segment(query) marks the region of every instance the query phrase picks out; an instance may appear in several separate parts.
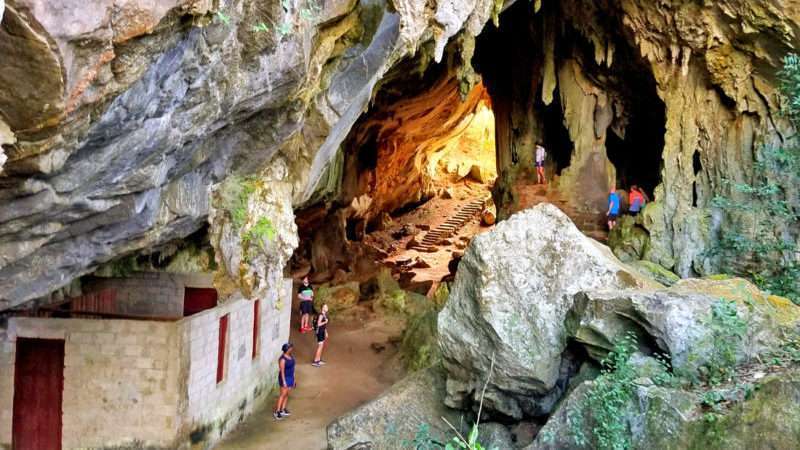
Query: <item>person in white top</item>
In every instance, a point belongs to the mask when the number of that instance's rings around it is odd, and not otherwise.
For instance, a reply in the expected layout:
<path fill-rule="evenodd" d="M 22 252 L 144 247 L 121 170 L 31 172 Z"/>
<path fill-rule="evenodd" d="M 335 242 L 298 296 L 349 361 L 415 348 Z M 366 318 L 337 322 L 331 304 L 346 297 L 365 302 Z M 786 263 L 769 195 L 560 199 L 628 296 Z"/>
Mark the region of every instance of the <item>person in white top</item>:
<path fill-rule="evenodd" d="M 537 184 L 546 184 L 546 179 L 544 169 L 544 164 L 546 157 L 546 151 L 541 142 L 537 142 L 535 148 L 535 164 L 537 175 Z"/>

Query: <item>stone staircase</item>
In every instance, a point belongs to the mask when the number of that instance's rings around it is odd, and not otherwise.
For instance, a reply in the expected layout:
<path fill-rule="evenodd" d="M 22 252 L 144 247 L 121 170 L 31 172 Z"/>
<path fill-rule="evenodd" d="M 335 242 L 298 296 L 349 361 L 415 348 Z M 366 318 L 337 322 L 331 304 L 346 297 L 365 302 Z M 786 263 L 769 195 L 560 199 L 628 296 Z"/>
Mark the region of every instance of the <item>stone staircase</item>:
<path fill-rule="evenodd" d="M 419 243 L 415 243 L 409 247 L 422 252 L 435 252 L 438 244 L 457 233 L 464 225 L 476 215 L 483 211 L 485 207 L 487 199 L 474 199 L 461 207 L 456 214 L 450 217 L 442 224 L 427 232 L 423 238 Z"/>
<path fill-rule="evenodd" d="M 584 234 L 592 238 L 601 242 L 607 242 L 608 238 L 607 224 L 605 222 L 605 217 L 601 214 L 579 210 L 573 206 L 559 195 L 558 192 L 548 189 L 548 185 L 544 185 L 529 184 L 519 186 L 517 191 L 518 201 L 517 210 L 527 209 L 534 206 L 539 203 L 547 202 L 553 204 L 563 211 Z"/>

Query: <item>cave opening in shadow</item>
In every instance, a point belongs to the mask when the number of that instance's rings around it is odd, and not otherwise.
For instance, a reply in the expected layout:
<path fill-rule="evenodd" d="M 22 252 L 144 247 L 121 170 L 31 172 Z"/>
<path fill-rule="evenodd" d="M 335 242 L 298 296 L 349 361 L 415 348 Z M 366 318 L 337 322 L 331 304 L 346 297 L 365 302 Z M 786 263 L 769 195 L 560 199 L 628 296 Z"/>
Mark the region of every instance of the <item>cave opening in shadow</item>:
<path fill-rule="evenodd" d="M 564 125 L 563 110 L 558 90 L 556 90 L 553 101 L 550 105 L 546 105 L 538 98 L 538 105 L 543 129 L 541 141 L 547 152 L 552 163 L 552 168 L 555 175 L 559 175 L 570 165 L 573 149 L 573 144 L 569 136 L 569 132 Z"/>
<path fill-rule="evenodd" d="M 569 41 L 574 55 L 578 55 L 591 81 L 605 89 L 613 106 L 614 117 L 605 131 L 605 142 L 606 154 L 616 171 L 616 186 L 627 191 L 636 184 L 651 196 L 661 180 L 662 156 L 665 143 L 666 123 L 666 106 L 658 94 L 656 81 L 649 64 L 631 44 L 627 38 L 619 34 L 612 34 L 614 52 L 611 64 L 593 64 L 586 62 L 596 60 L 596 50 L 593 44 L 582 38 L 577 30 L 572 30 Z"/>
<path fill-rule="evenodd" d="M 574 221 L 587 224 L 584 231 L 596 230 L 601 225 L 588 215 L 603 212 L 610 181 L 626 191 L 636 184 L 651 197 L 660 180 L 666 123 L 666 108 L 658 94 L 656 80 L 649 65 L 624 33 L 620 18 L 612 15 L 596 18 L 596 22 L 606 27 L 603 42 L 587 39 L 582 17 L 575 17 L 576 6 L 573 1 L 543 3 L 539 12 L 524 2 L 514 3 L 501 13 L 499 28 L 489 23 L 477 38 L 472 62 L 491 95 L 496 119 L 499 183 L 495 190 L 498 207 L 504 208 L 504 216 L 543 201 L 557 203 L 563 200 L 567 210 L 576 212 Z M 533 170 L 536 142 L 541 142 L 547 150 L 546 173 L 549 185 L 546 189 L 529 186 L 537 178 Z"/>
<path fill-rule="evenodd" d="M 628 120 L 624 127 L 610 127 L 606 137 L 606 149 L 608 158 L 616 168 L 616 184 L 626 190 L 636 184 L 651 196 L 661 180 L 662 158 L 666 128 L 666 106 L 657 94 L 655 81 L 651 73 L 643 65 L 630 48 L 622 47 L 619 51 L 625 51 L 632 54 L 622 56 L 623 60 L 619 62 L 618 77 L 626 86 L 620 90 L 627 95 L 625 116 Z"/>

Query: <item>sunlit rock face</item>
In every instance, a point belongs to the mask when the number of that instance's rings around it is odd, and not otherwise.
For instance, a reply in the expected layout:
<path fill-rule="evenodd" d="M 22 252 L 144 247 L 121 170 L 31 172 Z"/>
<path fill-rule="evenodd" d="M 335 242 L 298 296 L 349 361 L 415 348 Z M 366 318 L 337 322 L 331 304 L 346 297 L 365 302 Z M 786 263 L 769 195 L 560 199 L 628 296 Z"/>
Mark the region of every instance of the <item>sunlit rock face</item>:
<path fill-rule="evenodd" d="M 446 74 L 421 91 L 414 91 L 413 82 L 426 83 L 422 79 L 406 78 L 402 84 L 388 88 L 389 93 L 356 124 L 347 142 L 347 147 L 350 152 L 343 175 L 345 179 L 343 197 L 346 202 L 350 201 L 362 216 L 375 217 L 382 212 L 390 213 L 404 206 L 431 197 L 441 190 L 467 177 L 477 182 L 490 184 L 497 178 L 494 139 L 494 116 L 491 110 L 491 98 L 480 83 L 462 95 L 456 76 Z"/>
<path fill-rule="evenodd" d="M 0 54 L 5 65 L 0 74 L 0 136 L 6 158 L 0 191 L 0 310 L 42 296 L 112 259 L 185 236 L 204 225 L 209 213 L 209 187 L 232 173 L 256 173 L 280 156 L 286 163 L 291 205 L 301 204 L 313 196 L 343 138 L 366 105 L 377 81 L 400 58 L 413 52 L 433 34 L 433 12 L 418 1 L 401 2 L 390 12 L 383 1 L 282 2 L 178 0 L 163 2 L 105 0 L 93 3 L 23 0 L 6 3 L 0 34 Z M 457 30 L 466 19 L 482 24 L 488 18 L 492 4 L 456 4 L 463 17 L 453 23 Z"/>

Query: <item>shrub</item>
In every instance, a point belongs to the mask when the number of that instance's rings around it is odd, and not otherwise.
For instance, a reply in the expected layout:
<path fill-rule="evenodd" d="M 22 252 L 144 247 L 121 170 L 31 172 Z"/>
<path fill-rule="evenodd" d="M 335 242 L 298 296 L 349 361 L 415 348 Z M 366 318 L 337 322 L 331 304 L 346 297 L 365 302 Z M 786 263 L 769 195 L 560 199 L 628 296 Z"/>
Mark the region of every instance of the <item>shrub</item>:
<path fill-rule="evenodd" d="M 710 331 L 710 341 L 711 353 L 708 360 L 701 369 L 701 373 L 705 376 L 709 384 L 716 385 L 730 380 L 734 374 L 737 350 L 741 345 L 747 331 L 747 323 L 739 315 L 735 302 L 721 299 L 712 305 L 712 311 L 706 322 L 706 326 Z"/>
<path fill-rule="evenodd" d="M 586 406 L 591 413 L 593 421 L 592 434 L 593 439 L 599 449 L 623 450 L 631 448 L 631 434 L 625 416 L 625 410 L 632 400 L 634 391 L 634 381 L 637 377 L 636 369 L 631 363 L 631 355 L 637 350 L 637 339 L 634 333 L 628 333 L 617 342 L 613 349 L 602 363 L 603 368 L 600 375 L 595 381 L 586 398 Z M 582 417 L 574 420 L 578 425 L 583 421 Z M 583 436 L 582 441 L 587 441 Z"/>

